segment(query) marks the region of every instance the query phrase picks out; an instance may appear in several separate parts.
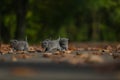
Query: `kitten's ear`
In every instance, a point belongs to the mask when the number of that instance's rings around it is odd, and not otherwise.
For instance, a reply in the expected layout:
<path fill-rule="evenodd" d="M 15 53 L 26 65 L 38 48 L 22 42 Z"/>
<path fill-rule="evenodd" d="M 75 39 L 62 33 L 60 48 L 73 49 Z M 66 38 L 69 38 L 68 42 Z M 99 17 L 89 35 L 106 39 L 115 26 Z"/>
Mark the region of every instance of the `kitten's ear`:
<path fill-rule="evenodd" d="M 57 40 L 59 40 L 57 41 L 61 40 L 60 34 Z"/>
<path fill-rule="evenodd" d="M 27 43 L 27 37 L 26 35 L 25 40 Z"/>

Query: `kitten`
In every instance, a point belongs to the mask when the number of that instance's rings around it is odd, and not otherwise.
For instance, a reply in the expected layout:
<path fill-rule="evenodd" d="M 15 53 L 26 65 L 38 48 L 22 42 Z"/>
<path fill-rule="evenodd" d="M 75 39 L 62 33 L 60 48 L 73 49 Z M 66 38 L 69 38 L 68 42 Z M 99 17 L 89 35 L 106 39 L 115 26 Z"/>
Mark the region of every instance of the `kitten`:
<path fill-rule="evenodd" d="M 21 41 L 15 40 L 11 40 L 10 42 L 10 46 L 14 49 L 12 50 L 21 51 L 28 51 L 29 45 L 27 41 Z"/>
<path fill-rule="evenodd" d="M 60 38 L 59 43 L 62 51 L 63 50 L 68 50 L 68 40 L 70 39 L 66 38 Z"/>
<path fill-rule="evenodd" d="M 60 39 L 55 40 L 51 40 L 47 39 L 48 40 L 44 40 L 42 43 L 42 47 L 45 48 L 45 52 L 48 51 L 52 51 L 54 49 L 61 50 L 61 48 L 59 42 Z"/>

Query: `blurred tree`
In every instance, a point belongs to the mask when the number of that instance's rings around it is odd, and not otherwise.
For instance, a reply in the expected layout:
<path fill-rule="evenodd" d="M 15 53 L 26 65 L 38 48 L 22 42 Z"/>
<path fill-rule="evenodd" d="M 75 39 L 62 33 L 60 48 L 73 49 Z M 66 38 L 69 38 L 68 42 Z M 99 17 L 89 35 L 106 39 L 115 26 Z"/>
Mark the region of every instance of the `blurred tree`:
<path fill-rule="evenodd" d="M 25 36 L 26 27 L 25 22 L 26 24 L 25 20 L 26 22 L 26 16 L 28 4 L 28 0 L 15 0 L 16 8 L 16 13 L 17 23 L 16 21 L 17 25 L 15 34 L 15 38 L 18 39 L 25 39 L 25 38 L 26 34 Z"/>
<path fill-rule="evenodd" d="M 120 34 L 119 29 L 120 23 L 119 25 L 120 19 L 120 10 L 119 12 L 120 6 L 120 1 L 118 0 L 70 0 L 22 0 L 8 0 L 10 1 L 5 0 L 1 0 L 0 3 L 0 27 L 2 38 L 3 41 L 7 41 L 12 38 L 20 39 L 24 39 L 26 35 L 28 36 L 28 40 L 31 42 L 38 42 L 43 39 L 48 38 L 56 39 L 59 35 L 63 37 L 68 37 L 71 39 L 69 40 L 78 41 L 106 41 L 104 40 L 111 41 L 120 41 Z"/>
<path fill-rule="evenodd" d="M 12 8 L 10 7 L 11 5 L 11 1 L 3 0 L 1 0 L 0 3 L 0 38 L 3 38 L 1 39 L 0 40 L 4 39 L 3 40 L 6 42 L 8 42 L 10 38 L 10 32 L 9 27 L 5 25 L 5 15 L 9 14 L 10 12 L 8 11 Z"/>

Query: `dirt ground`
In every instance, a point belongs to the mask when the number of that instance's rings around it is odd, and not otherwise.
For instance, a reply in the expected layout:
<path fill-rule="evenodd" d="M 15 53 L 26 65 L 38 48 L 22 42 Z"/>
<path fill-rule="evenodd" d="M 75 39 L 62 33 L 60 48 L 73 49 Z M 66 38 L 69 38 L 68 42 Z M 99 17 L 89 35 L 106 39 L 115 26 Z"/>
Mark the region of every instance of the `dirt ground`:
<path fill-rule="evenodd" d="M 0 51 L 0 80 L 23 80 L 21 79 L 30 80 L 62 80 L 78 80 L 82 79 L 86 80 L 90 79 L 99 80 L 97 79 L 112 80 L 119 80 L 120 78 L 120 67 L 119 69 L 120 63 L 120 44 L 118 43 L 70 43 L 69 46 L 69 50 L 67 51 L 62 51 L 44 52 L 40 45 L 30 45 L 29 50 L 28 52 L 19 51 L 15 52 L 13 52 L 9 45 L 10 44 L 1 44 Z"/>

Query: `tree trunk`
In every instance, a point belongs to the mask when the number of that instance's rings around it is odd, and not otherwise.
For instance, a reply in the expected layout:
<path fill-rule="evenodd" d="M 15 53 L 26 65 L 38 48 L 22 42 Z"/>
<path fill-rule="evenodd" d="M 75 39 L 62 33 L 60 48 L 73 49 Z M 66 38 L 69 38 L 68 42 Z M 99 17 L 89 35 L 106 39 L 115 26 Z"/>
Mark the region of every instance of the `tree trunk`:
<path fill-rule="evenodd" d="M 25 24 L 25 20 L 27 9 L 28 0 L 16 0 L 16 14 L 17 22 L 16 33 L 15 31 L 16 35 L 15 33 L 15 38 L 21 40 L 21 39 L 25 39 L 25 35 L 26 37 L 25 32 L 26 28 Z"/>
<path fill-rule="evenodd" d="M 92 11 L 92 26 L 91 24 L 92 28 L 91 26 L 92 30 L 92 36 L 91 36 L 93 41 L 98 41 L 99 39 L 99 25 L 97 19 L 96 11 Z"/>
<path fill-rule="evenodd" d="M 0 13 L 0 44 L 2 40 L 2 22 L 1 17 L 2 17 Z M 0 12 L 1 14 L 1 10 Z"/>
<path fill-rule="evenodd" d="M 4 17 L 2 16 L 4 16 L 1 11 L 0 16 L 0 42 L 4 41 L 5 42 L 9 42 L 10 36 L 10 31 L 4 24 L 4 20 L 3 22 Z"/>

